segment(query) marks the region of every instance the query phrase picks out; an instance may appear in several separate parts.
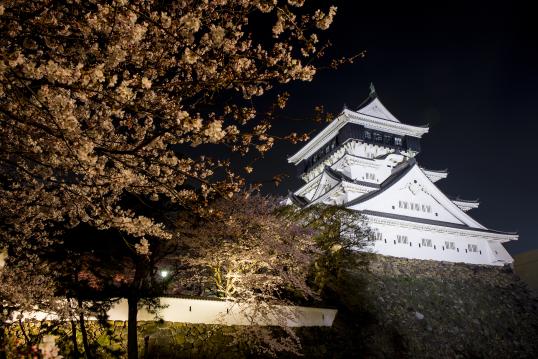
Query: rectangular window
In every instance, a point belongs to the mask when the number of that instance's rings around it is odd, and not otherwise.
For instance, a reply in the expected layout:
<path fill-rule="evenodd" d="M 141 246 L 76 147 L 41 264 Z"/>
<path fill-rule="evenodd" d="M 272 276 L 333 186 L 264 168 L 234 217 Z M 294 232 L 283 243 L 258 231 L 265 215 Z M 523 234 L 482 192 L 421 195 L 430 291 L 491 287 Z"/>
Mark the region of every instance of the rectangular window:
<path fill-rule="evenodd" d="M 390 144 L 394 141 L 392 141 L 392 136 L 390 135 L 384 135 L 384 143 L 386 144 Z"/>
<path fill-rule="evenodd" d="M 432 240 L 430 239 L 424 239 L 423 237 L 422 242 L 422 246 L 428 247 L 432 247 Z"/>
<path fill-rule="evenodd" d="M 408 243 L 408 239 L 407 236 L 401 235 L 397 235 L 397 242 L 399 243 L 406 244 Z"/>
<path fill-rule="evenodd" d="M 383 137 L 380 133 L 374 132 L 374 140 L 377 142 L 381 142 L 383 141 Z"/>
<path fill-rule="evenodd" d="M 425 205 L 423 204 L 404 201 L 399 201 L 398 204 L 399 204 L 399 208 L 407 209 L 429 213 L 431 213 L 432 210 L 430 205 Z M 366 173 L 366 179 L 375 179 L 375 175 L 373 174 Z"/>
<path fill-rule="evenodd" d="M 445 248 L 447 249 L 454 250 L 455 248 L 455 242 L 451 242 L 445 241 Z"/>
<path fill-rule="evenodd" d="M 371 140 L 372 136 L 370 131 L 364 131 L 364 138 L 368 140 Z"/>
<path fill-rule="evenodd" d="M 375 230 L 370 233 L 370 239 L 373 240 L 380 240 L 378 241 L 382 240 L 382 236 L 380 232 L 376 230 Z"/>
<path fill-rule="evenodd" d="M 402 146 L 402 138 L 400 137 L 395 137 L 394 140 L 394 144 L 397 146 Z"/>
<path fill-rule="evenodd" d="M 477 252 L 478 250 L 477 245 L 475 245 L 469 244 L 468 247 L 468 251 L 471 252 Z"/>

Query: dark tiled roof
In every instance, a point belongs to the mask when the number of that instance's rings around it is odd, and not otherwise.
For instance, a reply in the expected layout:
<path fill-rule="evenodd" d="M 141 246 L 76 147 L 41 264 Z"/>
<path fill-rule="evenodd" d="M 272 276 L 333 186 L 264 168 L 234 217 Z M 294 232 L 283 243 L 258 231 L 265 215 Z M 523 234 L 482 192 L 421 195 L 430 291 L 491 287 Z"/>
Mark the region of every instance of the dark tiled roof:
<path fill-rule="evenodd" d="M 301 208 L 309 204 L 310 202 L 304 197 L 293 194 L 295 193 L 289 192 L 289 194 L 288 196 L 292 202 L 293 203 Z"/>
<path fill-rule="evenodd" d="M 422 168 L 423 171 L 425 171 L 437 173 L 444 173 L 442 174 L 448 173 L 448 169 L 438 170 L 432 170 L 430 169 Z"/>
<path fill-rule="evenodd" d="M 388 152 L 386 153 L 375 157 L 375 159 L 384 159 L 388 157 L 389 155 L 396 154 L 401 154 L 401 152 L 397 150 L 393 152 Z"/>
<path fill-rule="evenodd" d="M 380 188 L 380 185 L 378 184 L 362 181 L 355 180 L 341 172 L 335 170 L 328 166 L 325 167 L 325 172 L 332 178 L 339 181 L 345 180 L 344 181 L 352 183 L 375 188 Z"/>
<path fill-rule="evenodd" d="M 454 198 L 449 198 L 453 201 L 468 203 L 472 203 L 474 204 L 479 203 L 479 199 L 473 200 L 467 200 L 461 199 L 458 197 Z"/>

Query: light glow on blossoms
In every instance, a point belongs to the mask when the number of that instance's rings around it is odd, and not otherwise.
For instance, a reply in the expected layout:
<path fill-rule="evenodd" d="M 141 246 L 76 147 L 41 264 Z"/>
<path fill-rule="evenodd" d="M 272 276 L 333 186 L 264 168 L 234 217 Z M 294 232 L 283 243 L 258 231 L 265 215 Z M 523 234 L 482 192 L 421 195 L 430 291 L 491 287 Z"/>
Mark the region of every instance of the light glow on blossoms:
<path fill-rule="evenodd" d="M 30 240 L 43 244 L 53 243 L 45 228 L 50 225 L 74 227 L 82 222 L 99 229 L 116 229 L 133 238 L 131 244 L 142 257 L 151 252 L 145 236 L 167 240 L 171 235 L 167 226 L 120 204 L 124 196 L 198 206 L 214 195 L 228 197 L 240 190 L 244 182 L 228 161 L 217 160 L 206 154 L 198 157 L 185 156 L 180 147 L 195 147 L 205 144 L 220 145 L 232 152 L 265 154 L 276 141 L 270 133 L 273 114 L 266 114 L 262 125 L 256 125 L 258 111 L 250 99 L 264 95 L 276 85 L 297 81 L 310 81 L 315 74 L 318 55 L 318 29 L 327 29 L 336 11 L 335 7 L 310 13 L 300 8 L 305 1 L 289 1 L 290 7 L 276 1 L 257 0 L 251 1 L 238 0 L 203 2 L 191 1 L 174 2 L 164 11 L 157 1 L 71 2 L 67 4 L 38 0 L 5 3 L 1 5 L 0 52 L 0 136 L 2 145 L 0 173 L 6 185 L 0 190 L 1 223 L 9 223 L 7 243 L 23 244 Z M 275 22 L 269 25 L 277 36 L 272 43 L 257 43 L 250 32 L 249 16 L 258 13 L 275 14 Z M 238 101 L 215 107 L 216 98 L 237 96 Z M 22 13 L 31 14 L 22 27 L 18 16 Z M 245 163 L 240 173 L 250 173 L 253 168 Z M 287 102 L 277 95 L 278 108 L 283 108 Z M 286 139 L 294 141 L 302 137 L 295 135 Z"/>
<path fill-rule="evenodd" d="M 138 254 L 144 256 L 146 256 L 150 254 L 150 246 L 148 240 L 144 238 L 142 238 L 139 243 L 135 244 L 135 249 Z"/>
<path fill-rule="evenodd" d="M 59 354 L 59 349 L 56 344 L 56 339 L 54 336 L 50 335 L 44 335 L 42 341 L 38 346 L 38 348 L 41 352 L 42 358 L 47 359 L 59 359 L 63 358 L 63 356 Z"/>

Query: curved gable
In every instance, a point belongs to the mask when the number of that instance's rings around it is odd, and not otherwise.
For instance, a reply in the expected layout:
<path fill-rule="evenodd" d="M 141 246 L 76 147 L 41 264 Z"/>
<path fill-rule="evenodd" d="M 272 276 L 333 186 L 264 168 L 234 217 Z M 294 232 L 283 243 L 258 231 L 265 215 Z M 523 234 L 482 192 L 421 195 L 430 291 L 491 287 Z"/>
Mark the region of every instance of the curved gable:
<path fill-rule="evenodd" d="M 400 122 L 395 116 L 391 114 L 388 110 L 380 101 L 376 96 L 375 98 L 366 105 L 355 112 L 359 112 L 358 113 L 390 121 L 395 122 Z"/>
<path fill-rule="evenodd" d="M 429 179 L 414 161 L 407 164 L 408 168 L 400 171 L 395 177 L 387 179 L 388 183 L 383 183 L 380 190 L 369 194 L 352 202 L 348 203 L 347 207 L 358 210 L 367 210 L 423 219 L 450 223 L 467 226 L 471 228 L 486 229 L 486 228 L 466 214 L 439 190 Z"/>

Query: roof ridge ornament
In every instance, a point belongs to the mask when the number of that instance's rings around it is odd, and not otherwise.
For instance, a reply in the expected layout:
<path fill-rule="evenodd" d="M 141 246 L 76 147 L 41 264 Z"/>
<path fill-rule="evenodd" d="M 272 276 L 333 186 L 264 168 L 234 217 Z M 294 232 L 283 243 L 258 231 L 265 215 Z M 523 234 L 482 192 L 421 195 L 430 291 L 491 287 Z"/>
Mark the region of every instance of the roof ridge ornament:
<path fill-rule="evenodd" d="M 370 82 L 369 89 L 369 94 L 367 98 L 360 103 L 357 109 L 357 111 L 365 107 L 378 97 L 377 93 L 374 86 L 373 82 Z"/>
<path fill-rule="evenodd" d="M 375 98 L 376 96 L 377 98 L 377 95 L 373 82 L 370 82 L 369 89 L 370 90 L 369 97 Z"/>

